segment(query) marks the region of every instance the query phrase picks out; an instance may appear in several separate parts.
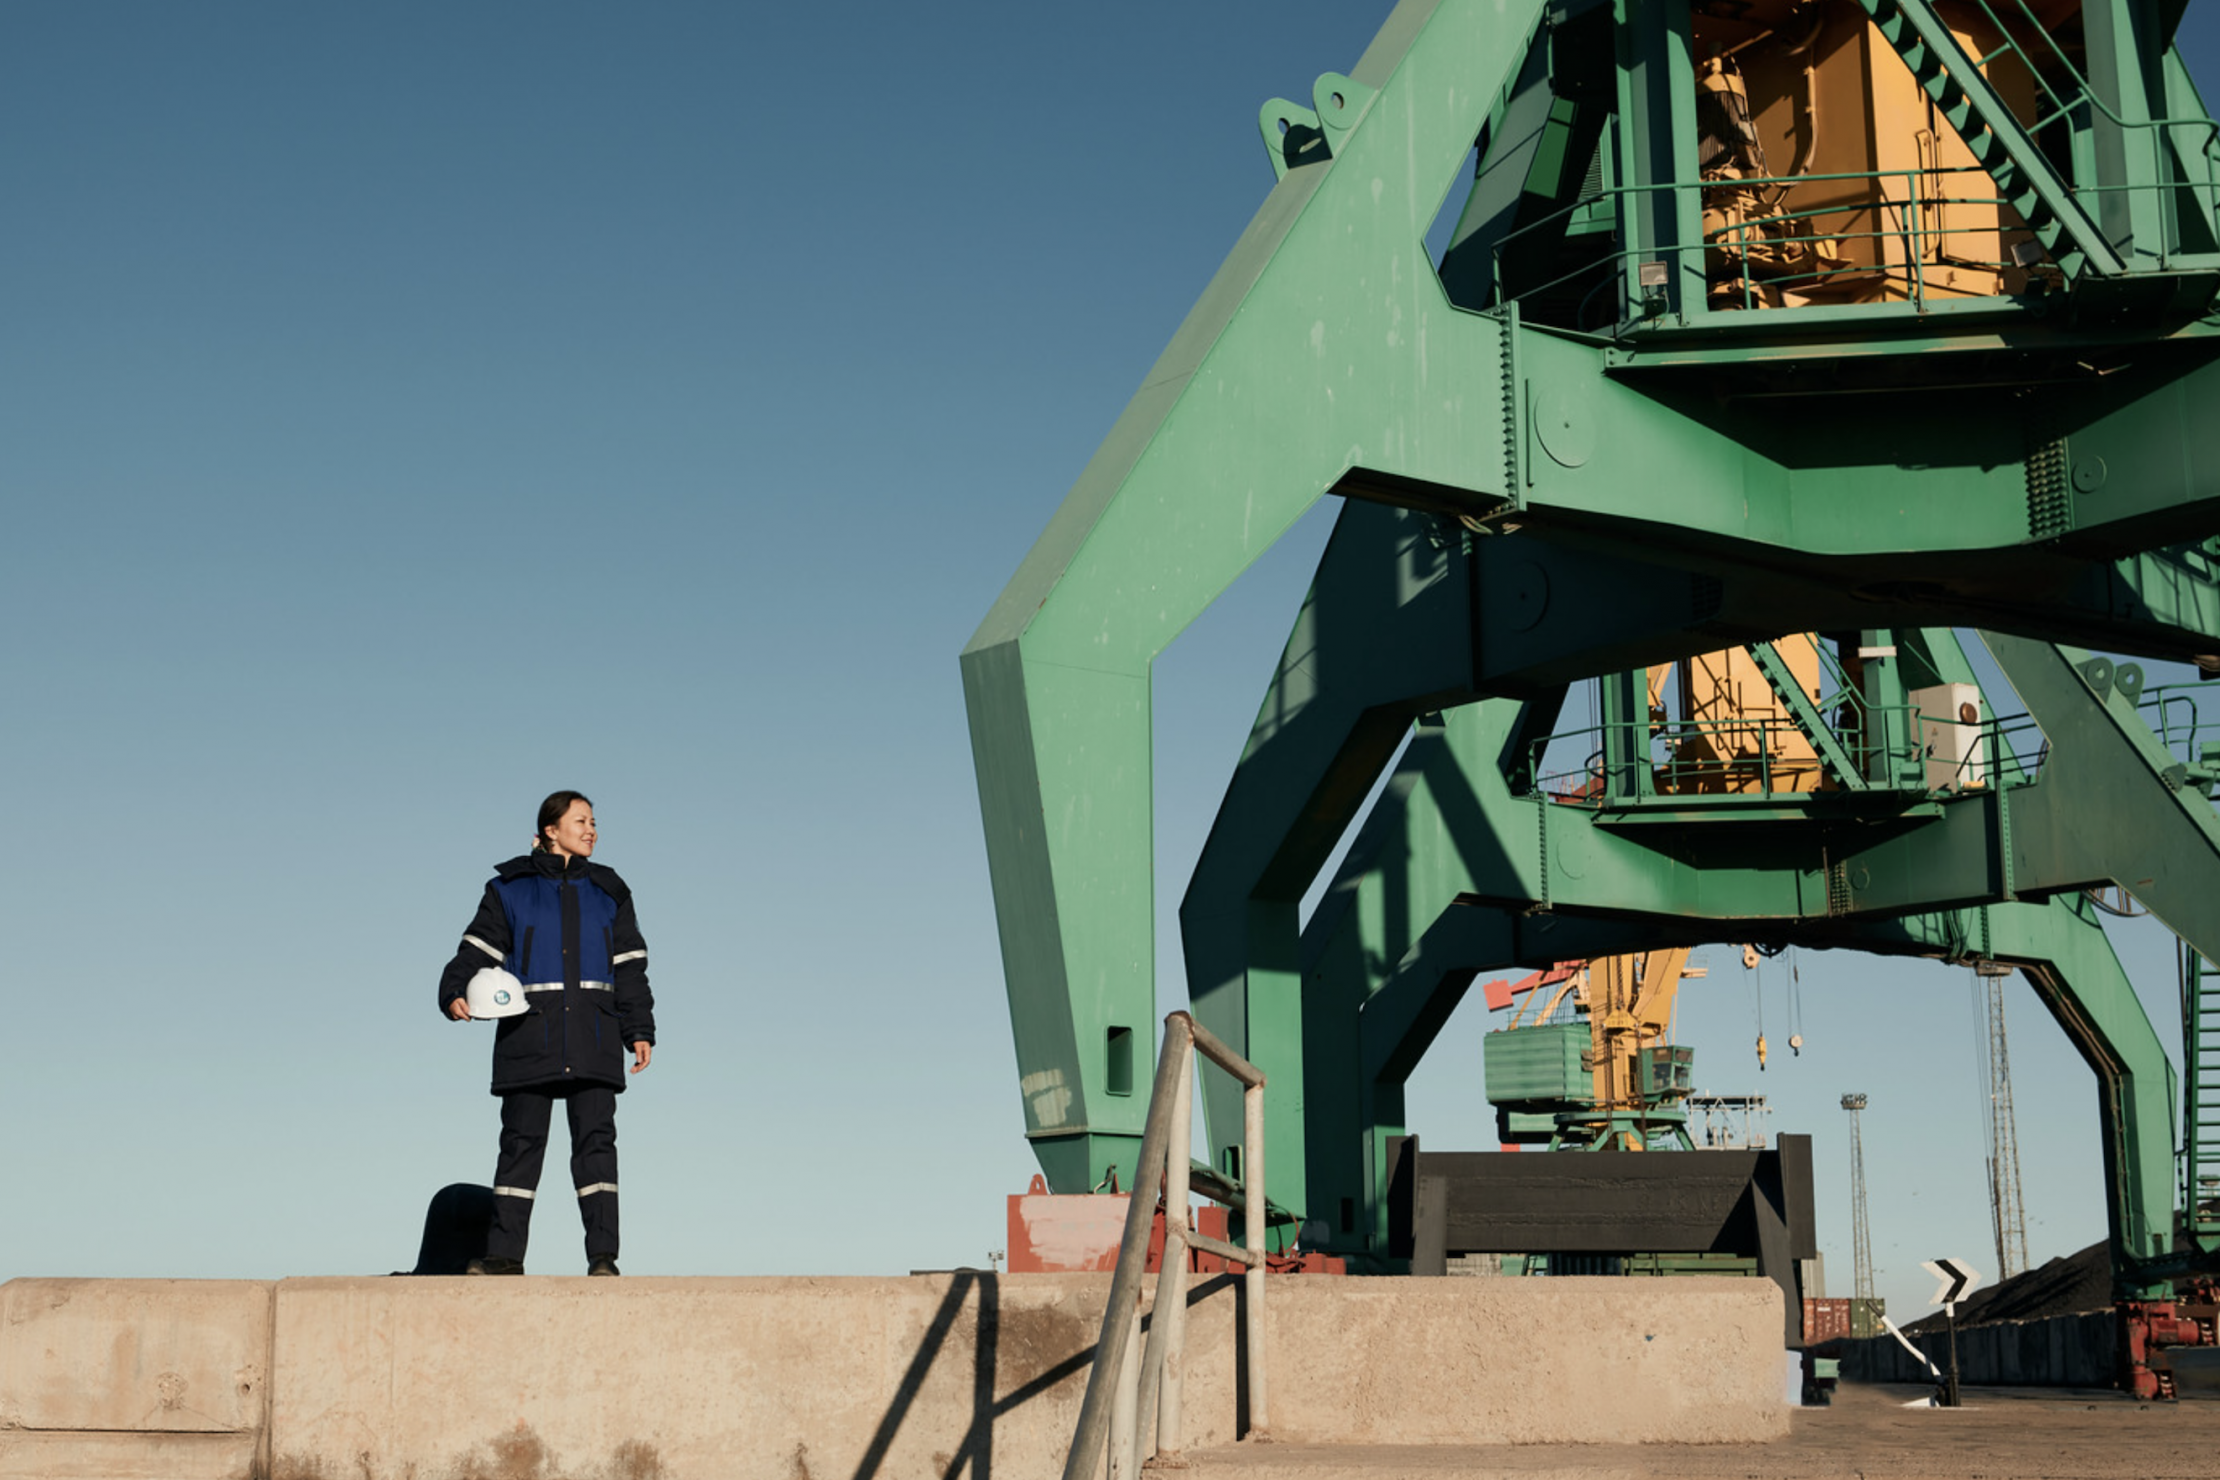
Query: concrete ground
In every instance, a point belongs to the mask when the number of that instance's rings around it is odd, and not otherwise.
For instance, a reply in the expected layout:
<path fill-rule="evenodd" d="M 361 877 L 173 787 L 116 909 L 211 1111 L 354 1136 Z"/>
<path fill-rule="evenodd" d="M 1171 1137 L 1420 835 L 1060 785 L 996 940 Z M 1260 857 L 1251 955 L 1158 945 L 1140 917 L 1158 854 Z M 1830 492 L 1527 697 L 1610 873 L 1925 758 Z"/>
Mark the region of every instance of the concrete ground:
<path fill-rule="evenodd" d="M 2141 1405 L 2113 1391 L 2012 1388 L 1967 1389 L 1960 1410 L 1905 1409 L 1925 1388 L 1845 1384 L 1832 1407 L 1795 1411 L 1790 1438 L 1763 1444 L 1634 1446 L 1588 1445 L 1369 1447 L 1275 1445 L 1216 1447 L 1192 1455 L 1199 1480 L 1558 1480 L 1625 1480 L 1652 1476 L 1676 1480 L 2102 1480 L 2207 1480 L 2220 1472 L 2220 1401 Z"/>

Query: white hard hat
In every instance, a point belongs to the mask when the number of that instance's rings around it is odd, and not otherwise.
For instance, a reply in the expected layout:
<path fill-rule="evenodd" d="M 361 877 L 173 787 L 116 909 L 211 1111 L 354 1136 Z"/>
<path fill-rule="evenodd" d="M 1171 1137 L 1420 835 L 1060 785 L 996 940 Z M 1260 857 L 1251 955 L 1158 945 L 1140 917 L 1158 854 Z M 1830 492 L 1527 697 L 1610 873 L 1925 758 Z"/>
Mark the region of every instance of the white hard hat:
<path fill-rule="evenodd" d="M 524 988 L 515 976 L 498 967 L 480 969 L 471 979 L 466 988 L 467 1005 L 472 1018 L 500 1018 L 520 1015 L 528 1010 Z"/>

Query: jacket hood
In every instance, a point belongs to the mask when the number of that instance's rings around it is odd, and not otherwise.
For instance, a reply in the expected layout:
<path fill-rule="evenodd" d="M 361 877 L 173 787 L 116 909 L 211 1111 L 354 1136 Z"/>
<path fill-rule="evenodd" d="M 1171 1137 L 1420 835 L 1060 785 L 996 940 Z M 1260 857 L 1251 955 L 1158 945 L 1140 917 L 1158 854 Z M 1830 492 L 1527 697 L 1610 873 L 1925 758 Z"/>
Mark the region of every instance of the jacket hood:
<path fill-rule="evenodd" d="M 496 878 L 505 881 L 536 874 L 555 879 L 584 878 L 594 883 L 620 903 L 629 897 L 629 889 L 614 870 L 591 861 L 562 856 L 547 852 L 534 852 L 508 860 L 494 867 Z"/>

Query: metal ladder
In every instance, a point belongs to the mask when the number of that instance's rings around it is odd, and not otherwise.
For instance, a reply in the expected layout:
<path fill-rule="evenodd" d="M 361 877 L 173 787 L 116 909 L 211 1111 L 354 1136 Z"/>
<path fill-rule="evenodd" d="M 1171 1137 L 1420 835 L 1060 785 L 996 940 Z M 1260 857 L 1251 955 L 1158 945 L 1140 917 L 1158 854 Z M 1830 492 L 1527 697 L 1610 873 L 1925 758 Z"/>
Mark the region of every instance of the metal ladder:
<path fill-rule="evenodd" d="M 1989 87 L 1978 66 L 1965 53 L 1948 27 L 1920 0 L 1859 0 L 1860 4 L 1997 186 L 2000 195 L 2017 212 L 2070 283 L 2090 270 L 2106 275 L 2122 272 L 2122 264 L 2007 107 Z"/>
<path fill-rule="evenodd" d="M 2194 1235 L 2220 1234 L 2220 969 L 2185 943 L 2180 947 L 2183 1025 L 2184 1085 L 2183 1140 L 2184 1208 Z"/>

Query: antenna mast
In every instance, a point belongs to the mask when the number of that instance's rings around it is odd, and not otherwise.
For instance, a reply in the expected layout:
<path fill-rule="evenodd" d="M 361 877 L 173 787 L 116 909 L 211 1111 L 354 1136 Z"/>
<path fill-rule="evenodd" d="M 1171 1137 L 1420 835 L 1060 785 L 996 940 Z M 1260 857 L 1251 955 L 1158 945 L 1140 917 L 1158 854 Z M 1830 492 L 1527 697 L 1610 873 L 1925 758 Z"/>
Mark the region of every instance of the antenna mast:
<path fill-rule="evenodd" d="M 1984 1087 L 1990 1107 L 1987 1140 L 1992 1226 L 2001 1279 L 2008 1279 L 2029 1268 L 2025 1223 L 2010 1076 L 2004 988 L 2014 969 L 2001 963 L 1983 961 L 1974 968 L 1982 992 L 1987 1031 L 1987 1053 L 1984 1063 Z"/>
<path fill-rule="evenodd" d="M 1868 1101 L 1865 1093 L 1848 1093 L 1841 1096 L 1841 1106 L 1848 1113 L 1852 1190 L 1854 1279 L 1854 1297 L 1862 1301 L 1869 1301 L 1875 1297 L 1865 1174 L 1862 1154 L 1861 1115 Z"/>

